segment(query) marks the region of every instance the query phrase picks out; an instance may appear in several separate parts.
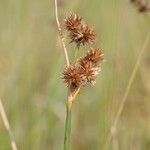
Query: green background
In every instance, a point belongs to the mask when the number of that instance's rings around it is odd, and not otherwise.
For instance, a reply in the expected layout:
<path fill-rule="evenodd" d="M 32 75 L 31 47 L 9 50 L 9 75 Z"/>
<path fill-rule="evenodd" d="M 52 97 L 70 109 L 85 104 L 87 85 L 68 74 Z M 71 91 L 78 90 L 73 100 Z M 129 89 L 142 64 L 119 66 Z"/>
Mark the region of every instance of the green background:
<path fill-rule="evenodd" d="M 67 90 L 66 86 L 61 79 L 61 74 L 65 64 L 64 56 L 56 25 L 54 11 L 54 4 L 53 0 L 0 0 L 0 94 L 19 150 L 60 150 L 63 146 L 63 142 L 65 123 L 65 115 L 66 113 L 65 102 L 67 95 Z M 93 86 L 89 86 L 82 89 L 73 108 L 72 133 L 72 150 L 101 150 L 104 146 L 108 133 L 113 122 L 123 97 L 124 93 L 138 56 L 147 35 L 150 30 L 150 13 L 139 13 L 135 7 L 127 0 L 81 0 L 58 0 L 59 4 L 58 8 L 60 21 L 68 14 L 71 10 L 72 11 L 83 17 L 87 23 L 95 29 L 97 36 L 97 40 L 94 47 L 103 47 L 105 55 L 105 60 L 102 65 L 102 70 L 97 79 L 97 83 Z M 150 51 L 150 40 L 145 50 L 143 57 L 132 85 L 122 114 L 118 124 L 116 134 L 111 141 L 107 148 L 110 150 L 150 150 Z M 0 117 L 0 150 L 11 150 L 10 143 L 8 134 Z M 66 42 L 68 51 L 70 58 L 73 58 L 75 50 L 75 44 L 69 44 L 69 39 L 65 31 Z M 80 55 L 83 55 L 90 46 L 80 48 Z"/>

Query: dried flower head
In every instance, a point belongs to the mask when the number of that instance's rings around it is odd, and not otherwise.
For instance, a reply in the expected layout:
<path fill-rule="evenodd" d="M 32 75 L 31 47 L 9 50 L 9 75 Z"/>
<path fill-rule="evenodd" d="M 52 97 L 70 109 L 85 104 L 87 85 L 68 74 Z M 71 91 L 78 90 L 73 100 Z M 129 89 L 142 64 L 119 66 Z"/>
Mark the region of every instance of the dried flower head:
<path fill-rule="evenodd" d="M 82 22 L 81 24 L 82 21 L 82 18 L 71 12 L 69 16 L 65 19 L 65 26 L 66 30 L 70 31 L 77 30 L 77 28 L 81 26 Z"/>
<path fill-rule="evenodd" d="M 65 19 L 65 27 L 68 32 L 69 30 L 69 35 L 71 39 L 71 42 L 75 42 L 76 43 L 78 48 L 79 48 L 81 44 L 84 45 L 87 43 L 90 43 L 91 44 L 95 42 L 95 34 L 94 30 L 87 25 L 82 19 L 82 18 L 73 13 L 71 13 L 70 16 Z"/>
<path fill-rule="evenodd" d="M 78 27 L 77 30 L 74 30 L 71 32 L 70 33 L 71 42 L 75 42 L 77 45 L 77 47 L 80 47 L 81 44 L 84 45 L 87 43 L 90 43 L 91 44 L 95 42 L 95 33 L 93 29 L 88 27 L 87 25 L 81 25 L 79 29 Z"/>
<path fill-rule="evenodd" d="M 93 66 L 97 66 L 98 63 L 103 60 L 104 53 L 103 55 L 102 49 L 96 48 L 98 49 L 91 48 L 86 54 L 84 57 L 79 60 L 81 64 L 82 61 L 88 61 L 92 62 Z"/>
<path fill-rule="evenodd" d="M 76 91 L 76 90 L 82 86 L 84 86 L 89 83 L 95 83 L 95 77 L 99 74 L 100 70 L 100 63 L 103 59 L 103 53 L 101 49 L 97 48 L 98 49 L 91 48 L 85 55 L 85 56 L 80 58 L 75 64 L 65 68 L 63 73 L 63 77 L 62 77 L 64 81 L 72 92 Z M 95 42 L 95 35 L 96 35 L 93 29 L 88 26 L 82 19 L 82 18 L 73 13 L 71 13 L 70 16 L 65 19 L 65 27 L 68 32 L 69 30 L 70 39 L 71 37 L 71 42 L 73 42 L 77 44 L 77 47 L 80 47 L 80 45 L 84 45 L 88 43 L 92 43 L 91 44 Z"/>
<path fill-rule="evenodd" d="M 103 59 L 103 54 L 101 49 L 97 49 L 91 48 L 86 54 L 86 55 L 78 60 L 75 64 L 76 65 L 71 65 L 65 69 L 63 73 L 63 77 L 64 81 L 71 90 L 71 91 L 75 91 L 76 90 L 80 87 L 86 85 L 87 83 L 91 83 L 94 84 L 95 82 L 95 77 L 99 74 L 100 70 L 100 63 Z"/>
<path fill-rule="evenodd" d="M 63 77 L 62 78 L 64 79 L 64 83 L 65 82 L 72 92 L 76 90 L 82 85 L 83 85 L 84 81 L 83 80 L 82 70 L 81 67 L 76 64 L 74 65 L 70 65 L 70 66 L 65 68 L 63 73 Z"/>
<path fill-rule="evenodd" d="M 100 70 L 100 68 L 98 66 L 96 67 L 93 66 L 92 62 L 83 60 L 81 60 L 80 63 L 81 66 L 83 71 L 82 70 L 84 78 L 84 79 L 87 84 L 89 82 L 93 84 L 95 83 L 95 78 L 98 74 Z"/>
<path fill-rule="evenodd" d="M 88 81 L 86 82 L 95 83 L 95 77 L 99 74 L 100 70 L 100 63 L 103 59 L 103 55 L 105 54 L 103 54 L 101 49 L 97 49 L 91 48 L 86 54 L 84 57 L 80 58 L 78 62 L 79 62 L 80 66 L 82 67 L 85 78 Z"/>
<path fill-rule="evenodd" d="M 140 5 L 138 9 L 140 13 L 141 12 L 144 12 L 148 11 L 148 5 L 146 4 L 142 4 L 144 5 Z"/>
<path fill-rule="evenodd" d="M 137 8 L 139 12 L 146 12 L 150 11 L 150 5 L 148 4 L 149 3 L 144 0 L 130 0 Z"/>

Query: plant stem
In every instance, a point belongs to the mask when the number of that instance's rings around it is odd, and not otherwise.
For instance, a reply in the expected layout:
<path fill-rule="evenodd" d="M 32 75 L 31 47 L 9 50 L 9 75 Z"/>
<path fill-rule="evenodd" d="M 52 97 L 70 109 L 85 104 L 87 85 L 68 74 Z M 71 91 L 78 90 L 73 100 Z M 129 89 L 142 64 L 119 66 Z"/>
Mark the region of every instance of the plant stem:
<path fill-rule="evenodd" d="M 17 150 L 17 146 L 12 132 L 10 127 L 6 113 L 3 105 L 1 99 L 0 100 L 0 114 L 2 118 L 2 120 L 7 131 L 9 135 L 11 143 L 12 150 Z"/>
<path fill-rule="evenodd" d="M 62 44 L 65 57 L 67 66 L 71 65 L 70 64 L 67 50 L 64 40 L 65 40 L 63 35 L 62 31 L 58 17 L 58 11 L 57 4 L 57 0 L 55 0 L 55 17 L 58 29 L 59 33 L 59 35 L 61 39 Z"/>
<path fill-rule="evenodd" d="M 71 143 L 71 116 L 72 106 L 76 98 L 76 97 L 78 94 L 80 90 L 80 86 L 74 94 L 69 90 L 68 94 L 68 98 L 66 108 L 67 109 L 66 116 L 66 122 L 65 129 L 64 144 L 64 150 L 70 150 L 71 146 L 70 147 Z"/>
<path fill-rule="evenodd" d="M 149 31 L 142 47 L 139 53 L 139 55 L 137 59 L 134 67 L 128 82 L 126 89 L 120 104 L 119 108 L 115 117 L 114 123 L 112 125 L 110 129 L 110 131 L 107 137 L 106 142 L 104 146 L 103 150 L 106 149 L 110 142 L 112 137 L 115 133 L 116 132 L 116 128 L 120 118 L 125 106 L 128 96 L 128 95 L 130 91 L 131 86 L 133 82 L 137 71 L 140 64 L 140 62 L 142 58 L 143 54 L 146 49 L 147 46 L 150 39 L 150 31 Z"/>
<path fill-rule="evenodd" d="M 74 62 L 76 62 L 78 54 L 79 54 L 79 49 L 75 49 L 74 58 Z"/>
<path fill-rule="evenodd" d="M 65 131 L 64 144 L 64 150 L 69 150 L 70 149 L 71 137 L 71 109 L 67 103 L 67 108 L 66 121 Z"/>

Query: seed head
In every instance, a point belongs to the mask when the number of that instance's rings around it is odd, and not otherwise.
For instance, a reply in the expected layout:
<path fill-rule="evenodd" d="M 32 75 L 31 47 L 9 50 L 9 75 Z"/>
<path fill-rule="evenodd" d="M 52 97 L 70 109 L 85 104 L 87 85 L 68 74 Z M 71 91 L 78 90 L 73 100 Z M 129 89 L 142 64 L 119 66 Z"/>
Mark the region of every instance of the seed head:
<path fill-rule="evenodd" d="M 76 43 L 78 48 L 81 46 L 79 45 L 84 45 L 89 43 L 91 44 L 95 42 L 95 34 L 94 30 L 87 25 L 82 19 L 82 18 L 73 13 L 71 13 L 70 16 L 65 19 L 65 27 L 68 32 L 69 30 L 69 35 L 71 39 L 71 42 L 75 42 Z"/>
<path fill-rule="evenodd" d="M 97 48 L 98 49 L 91 48 L 86 54 L 86 55 L 78 60 L 75 64 L 76 65 L 71 65 L 65 69 L 63 73 L 63 77 L 64 81 L 71 90 L 74 91 L 78 89 L 79 87 L 84 86 L 89 83 L 95 84 L 95 77 L 99 74 L 100 70 L 100 63 L 103 59 L 103 55 L 102 50 Z"/>
<path fill-rule="evenodd" d="M 74 30 L 76 30 L 81 26 L 82 18 L 73 13 L 69 13 L 71 14 L 65 19 L 65 26 L 66 30 L 70 31 L 70 32 Z"/>
<path fill-rule="evenodd" d="M 96 35 L 93 29 L 88 27 L 87 25 L 81 25 L 79 29 L 78 27 L 77 30 L 74 30 L 71 32 L 70 33 L 71 42 L 75 42 L 77 45 L 77 47 L 80 47 L 80 45 L 84 45 L 89 43 L 91 44 L 95 42 L 95 35 Z"/>
<path fill-rule="evenodd" d="M 80 62 L 81 63 L 84 59 L 84 61 L 88 61 L 92 62 L 93 67 L 94 66 L 97 66 L 99 62 L 103 60 L 104 53 L 103 55 L 102 49 L 96 48 L 98 49 L 91 48 L 86 54 L 84 57 L 79 60 Z"/>
<path fill-rule="evenodd" d="M 63 77 L 61 77 L 65 80 L 64 81 L 70 89 L 72 92 L 76 90 L 84 83 L 83 78 L 82 71 L 81 67 L 76 64 L 74 65 L 70 65 L 70 66 L 65 68 L 63 73 Z"/>
<path fill-rule="evenodd" d="M 144 5 L 140 5 L 138 9 L 140 13 L 141 12 L 145 12 L 148 11 L 148 8 L 146 4 L 142 4 Z"/>
<path fill-rule="evenodd" d="M 95 83 L 95 78 L 99 72 L 100 68 L 99 70 L 99 67 L 94 67 L 92 63 L 93 62 L 82 60 L 81 59 L 80 64 L 81 65 L 83 72 L 82 70 L 84 78 L 84 79 L 87 84 L 88 82 L 91 83 Z"/>
<path fill-rule="evenodd" d="M 150 5 L 148 4 L 149 3 L 144 0 L 130 0 L 135 6 L 136 8 L 137 6 L 138 11 L 141 12 L 146 12 L 150 11 Z"/>
<path fill-rule="evenodd" d="M 72 92 L 76 91 L 79 87 L 84 86 L 89 83 L 95 83 L 95 77 L 99 74 L 100 70 L 100 63 L 103 59 L 103 53 L 101 49 L 97 48 L 98 49 L 91 48 L 85 55 L 85 56 L 80 58 L 75 64 L 65 68 L 63 73 L 63 77 L 62 77 L 64 81 Z M 77 43 L 76 44 L 79 49 L 80 45 L 91 44 L 95 42 L 95 35 L 96 35 L 93 29 L 88 26 L 82 19 L 82 18 L 73 13 L 71 13 L 65 20 L 65 27 L 68 32 L 69 30 L 69 35 L 71 39 L 71 42 Z"/>
<path fill-rule="evenodd" d="M 83 70 L 83 72 L 84 76 L 87 81 L 85 82 L 95 83 L 95 77 L 99 74 L 100 70 L 100 61 L 104 60 L 103 59 L 103 54 L 101 50 L 102 49 L 97 49 L 91 48 L 86 54 L 85 56 L 79 59 L 79 63 Z"/>

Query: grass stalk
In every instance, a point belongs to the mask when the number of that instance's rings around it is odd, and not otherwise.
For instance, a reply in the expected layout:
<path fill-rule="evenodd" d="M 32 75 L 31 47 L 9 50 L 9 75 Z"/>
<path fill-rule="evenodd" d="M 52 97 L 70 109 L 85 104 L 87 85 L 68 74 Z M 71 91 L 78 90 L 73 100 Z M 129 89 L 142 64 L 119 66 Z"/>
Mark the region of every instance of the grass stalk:
<path fill-rule="evenodd" d="M 71 144 L 70 145 L 71 141 L 71 108 L 70 108 L 68 103 L 67 102 L 67 106 L 66 121 L 65 131 L 64 144 L 64 150 L 70 150 Z"/>
<path fill-rule="evenodd" d="M 2 118 L 2 120 L 7 131 L 10 138 L 10 139 L 12 150 L 17 150 L 17 148 L 15 140 L 12 132 L 10 127 L 6 113 L 3 105 L 1 99 L 0 100 L 0 114 Z"/>
<path fill-rule="evenodd" d="M 66 106 L 67 107 L 66 110 L 67 108 L 66 119 L 65 131 L 64 142 L 64 150 L 70 150 L 71 146 L 71 117 L 72 113 L 71 115 L 72 110 L 72 106 L 74 102 L 76 97 L 78 94 L 80 90 L 80 88 L 78 88 L 76 92 L 72 95 L 72 94 L 69 90 L 68 98 Z"/>
<path fill-rule="evenodd" d="M 65 131 L 64 144 L 64 150 L 68 150 L 70 149 L 71 141 L 70 143 L 71 139 L 71 110 L 74 97 L 73 98 L 72 94 L 68 88 L 69 93 L 68 91 L 67 107 L 66 105 L 67 108 L 66 119 Z M 69 66 L 70 64 L 68 54 L 64 40 L 64 38 L 60 24 L 58 17 L 58 10 L 57 6 L 58 8 L 57 0 L 55 0 L 55 17 L 59 33 L 59 37 L 60 36 L 63 48 L 64 56 L 65 54 L 66 65 Z"/>
<path fill-rule="evenodd" d="M 62 31 L 58 17 L 58 7 L 57 0 L 55 0 L 55 17 L 58 29 L 60 38 L 61 38 L 61 42 L 62 44 L 65 57 L 67 66 L 71 65 L 70 64 L 67 50 L 66 46 L 64 41 L 65 39 L 63 35 Z"/>
<path fill-rule="evenodd" d="M 79 51 L 80 50 L 76 48 L 74 54 L 74 61 L 75 63 L 78 57 Z"/>
<path fill-rule="evenodd" d="M 149 33 L 147 35 L 142 48 L 141 49 L 139 53 L 139 55 L 136 62 L 132 72 L 129 80 L 124 94 L 120 104 L 119 107 L 119 108 L 116 115 L 113 123 L 110 129 L 110 131 L 107 137 L 106 142 L 103 149 L 104 150 L 108 147 L 111 140 L 113 136 L 116 132 L 116 128 L 122 113 L 126 103 L 128 96 L 128 95 L 130 91 L 131 86 L 133 82 L 137 71 L 140 64 L 140 62 L 142 58 L 144 52 L 148 44 L 150 37 L 150 30 Z"/>

